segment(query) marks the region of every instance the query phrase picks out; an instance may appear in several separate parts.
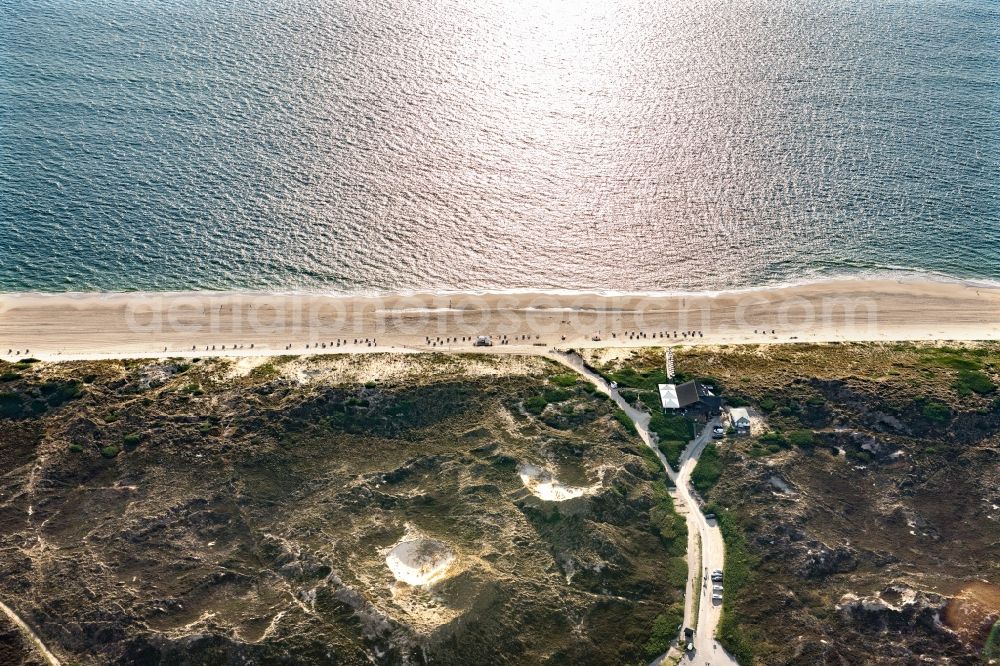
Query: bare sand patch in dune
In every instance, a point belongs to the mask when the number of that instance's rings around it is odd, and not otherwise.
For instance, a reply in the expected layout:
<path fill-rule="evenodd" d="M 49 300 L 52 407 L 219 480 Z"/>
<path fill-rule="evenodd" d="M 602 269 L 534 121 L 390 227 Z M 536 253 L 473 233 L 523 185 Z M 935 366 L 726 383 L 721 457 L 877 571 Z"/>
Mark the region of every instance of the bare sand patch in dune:
<path fill-rule="evenodd" d="M 444 577 L 455 559 L 455 555 L 445 543 L 436 540 L 424 538 L 416 538 L 402 541 L 392 548 L 386 556 L 385 561 L 396 580 L 414 586 L 428 586 Z"/>
<path fill-rule="evenodd" d="M 524 463 L 519 468 L 518 472 L 524 486 L 533 494 L 543 500 L 560 502 L 596 493 L 602 486 L 602 480 L 589 486 L 576 486 L 563 484 L 548 471 L 530 463 Z"/>

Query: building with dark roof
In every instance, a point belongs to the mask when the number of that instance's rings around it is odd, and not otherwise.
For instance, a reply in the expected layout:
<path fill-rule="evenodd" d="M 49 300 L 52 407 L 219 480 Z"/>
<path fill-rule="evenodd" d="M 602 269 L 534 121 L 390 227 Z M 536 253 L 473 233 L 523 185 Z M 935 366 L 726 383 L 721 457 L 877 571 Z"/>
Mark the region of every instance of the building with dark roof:
<path fill-rule="evenodd" d="M 717 414 L 721 408 L 721 397 L 714 395 L 711 389 L 694 381 L 689 381 L 678 385 L 672 384 L 658 384 L 662 409 L 666 412 L 697 410 L 706 412 L 710 414 Z"/>

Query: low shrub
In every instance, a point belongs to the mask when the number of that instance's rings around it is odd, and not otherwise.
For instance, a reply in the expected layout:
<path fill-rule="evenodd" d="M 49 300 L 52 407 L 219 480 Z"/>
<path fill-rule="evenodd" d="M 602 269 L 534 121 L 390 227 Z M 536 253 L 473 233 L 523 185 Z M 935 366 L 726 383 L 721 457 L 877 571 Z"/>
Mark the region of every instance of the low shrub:
<path fill-rule="evenodd" d="M 647 470 L 652 475 L 657 475 L 663 473 L 662 465 L 659 459 L 656 455 L 650 448 L 643 444 L 639 448 L 639 452 L 642 457 Z"/>
<path fill-rule="evenodd" d="M 921 353 L 922 361 L 927 364 L 931 364 L 953 369 L 958 370 L 977 370 L 981 368 L 981 364 L 977 359 L 968 358 L 966 351 L 961 349 L 945 347 L 936 349 L 927 349 Z"/>
<path fill-rule="evenodd" d="M 759 437 L 760 442 L 766 445 L 776 445 L 781 448 L 785 448 L 790 444 L 784 435 L 784 434 L 779 431 L 769 431 Z"/>
<path fill-rule="evenodd" d="M 922 413 L 925 418 L 935 423 L 945 423 L 951 418 L 951 411 L 948 405 L 937 401 L 929 401 L 923 405 Z"/>
<path fill-rule="evenodd" d="M 554 375 L 549 378 L 550 382 L 556 386 L 564 388 L 575 386 L 578 380 L 578 376 L 572 373 L 567 373 L 565 374 L 560 374 Z"/>
<path fill-rule="evenodd" d="M 656 534 L 658 535 L 670 554 L 680 558 L 686 553 L 687 543 L 687 527 L 686 520 L 676 512 L 673 502 L 666 485 L 661 479 L 653 483 L 653 506 L 650 511 L 650 521 Z"/>
<path fill-rule="evenodd" d="M 993 626 L 987 637 L 983 651 L 984 663 L 991 664 L 996 657 L 1000 656 L 1000 619 L 998 619 Z"/>
<path fill-rule="evenodd" d="M 666 611 L 656 616 L 649 631 L 649 637 L 643 647 L 645 661 L 649 662 L 668 650 L 672 642 L 678 635 L 677 627 L 683 622 L 683 604 L 674 603 Z"/>
<path fill-rule="evenodd" d="M 665 369 L 658 368 L 647 371 L 640 372 L 631 367 L 625 367 L 615 372 L 607 372 L 601 373 L 606 380 L 616 382 L 621 387 L 650 390 L 657 390 L 658 384 L 667 382 Z M 679 377 L 675 377 L 675 381 L 679 380 Z"/>
<path fill-rule="evenodd" d="M 72 400 L 81 396 L 83 392 L 80 382 L 76 380 L 64 381 L 51 380 L 44 383 L 39 387 L 40 393 L 45 397 L 48 404 L 53 407 L 57 407 L 68 401 Z"/>
<path fill-rule="evenodd" d="M 16 393 L 0 393 L 0 418 L 16 418 L 22 415 L 24 406 L 22 397 Z"/>
<path fill-rule="evenodd" d="M 616 409 L 614 415 L 615 419 L 626 429 L 626 431 L 634 435 L 639 435 L 633 422 L 624 411 L 620 409 Z"/>
<path fill-rule="evenodd" d="M 693 437 L 692 424 L 689 420 L 682 416 L 676 415 L 665 415 L 660 410 L 656 410 L 652 413 L 649 425 L 650 430 L 655 433 L 660 440 L 675 440 L 688 441 Z"/>
<path fill-rule="evenodd" d="M 721 507 L 711 504 L 706 507 L 705 512 L 715 513 L 724 540 L 726 553 L 724 569 L 725 582 L 723 611 L 718 630 L 718 640 L 733 656 L 741 666 L 750 666 L 754 661 L 754 651 L 755 637 L 741 624 L 739 610 L 735 601 L 741 590 L 751 582 L 756 564 L 756 559 L 750 551 L 744 530 L 735 516 Z"/>
<path fill-rule="evenodd" d="M 812 448 L 815 444 L 815 436 L 813 432 L 809 430 L 797 430 L 789 434 L 789 442 L 794 445 L 801 448 Z"/>
<path fill-rule="evenodd" d="M 133 448 L 139 445 L 143 440 L 143 435 L 140 433 L 128 433 L 123 438 L 123 445 L 129 448 Z"/>
<path fill-rule="evenodd" d="M 715 444 L 708 444 L 703 451 L 691 476 L 692 483 L 696 490 L 703 495 L 712 488 L 721 476 L 723 469 L 723 464 L 718 449 Z"/>
<path fill-rule="evenodd" d="M 661 440 L 656 443 L 659 449 L 667 459 L 670 465 L 676 469 L 679 463 L 680 457 L 687 445 L 687 441 L 669 440 Z"/>
<path fill-rule="evenodd" d="M 572 392 L 562 389 L 554 388 L 544 389 L 542 394 L 547 403 L 557 403 L 565 401 L 572 397 Z"/>
<path fill-rule="evenodd" d="M 524 406 L 527 411 L 537 416 L 541 414 L 545 409 L 548 403 L 546 399 L 541 395 L 537 395 L 527 398 L 524 402 Z"/>
<path fill-rule="evenodd" d="M 278 370 L 274 363 L 268 362 L 260 365 L 252 369 L 248 376 L 254 379 L 268 379 L 278 375 Z"/>
<path fill-rule="evenodd" d="M 868 464 L 872 462 L 873 458 L 872 454 L 867 451 L 855 449 L 847 449 L 846 456 L 849 460 L 859 464 Z"/>
<path fill-rule="evenodd" d="M 955 384 L 956 390 L 963 395 L 967 395 L 971 393 L 976 393 L 982 395 L 993 393 L 997 387 L 988 376 L 979 371 L 973 370 L 960 370 Z"/>

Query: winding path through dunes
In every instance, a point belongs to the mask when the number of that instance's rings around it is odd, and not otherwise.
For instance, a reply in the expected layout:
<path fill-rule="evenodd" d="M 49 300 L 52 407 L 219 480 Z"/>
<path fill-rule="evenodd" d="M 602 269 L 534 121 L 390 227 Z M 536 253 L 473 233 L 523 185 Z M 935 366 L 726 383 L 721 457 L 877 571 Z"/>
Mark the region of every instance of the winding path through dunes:
<path fill-rule="evenodd" d="M 701 433 L 689 444 L 680 457 L 678 471 L 674 471 L 656 445 L 655 439 L 649 430 L 650 415 L 632 406 L 598 374 L 588 368 L 580 356 L 571 352 L 552 351 L 548 356 L 580 374 L 612 399 L 634 423 L 641 439 L 656 455 L 667 474 L 676 487 L 676 496 L 687 516 L 688 534 L 687 554 L 689 567 L 685 598 L 684 626 L 695 628 L 694 650 L 683 657 L 693 663 L 715 666 L 736 666 L 737 662 L 714 638 L 721 617 L 722 605 L 712 602 L 711 571 L 723 569 L 725 552 L 723 539 L 719 527 L 706 519 L 689 486 L 691 474 L 704 448 L 711 439 L 712 426 L 719 424 L 717 420 L 710 421 Z M 669 653 L 655 660 L 653 664 L 658 665 L 668 657 Z M 699 594 L 700 600 L 696 606 L 695 599 Z"/>
<path fill-rule="evenodd" d="M 37 635 L 20 617 L 20 616 L 4 603 L 0 601 L 0 609 L 24 634 L 27 637 L 50 666 L 61 666 L 61 663 L 55 655 L 51 653 Z"/>

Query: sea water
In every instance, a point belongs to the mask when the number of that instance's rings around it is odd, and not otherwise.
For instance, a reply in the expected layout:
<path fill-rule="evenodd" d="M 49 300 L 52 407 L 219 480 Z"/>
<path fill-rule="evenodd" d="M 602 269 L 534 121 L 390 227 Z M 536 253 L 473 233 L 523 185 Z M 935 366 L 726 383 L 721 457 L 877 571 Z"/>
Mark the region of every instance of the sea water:
<path fill-rule="evenodd" d="M 1000 66 L 997 61 L 1000 5 L 993 0 L 852 1 L 836 0 L 336 0 L 223 2 L 219 0 L 0 0 L 0 291 L 252 290 L 358 292 L 439 289 L 583 289 L 629 291 L 718 290 L 899 270 L 1000 280 Z"/>

